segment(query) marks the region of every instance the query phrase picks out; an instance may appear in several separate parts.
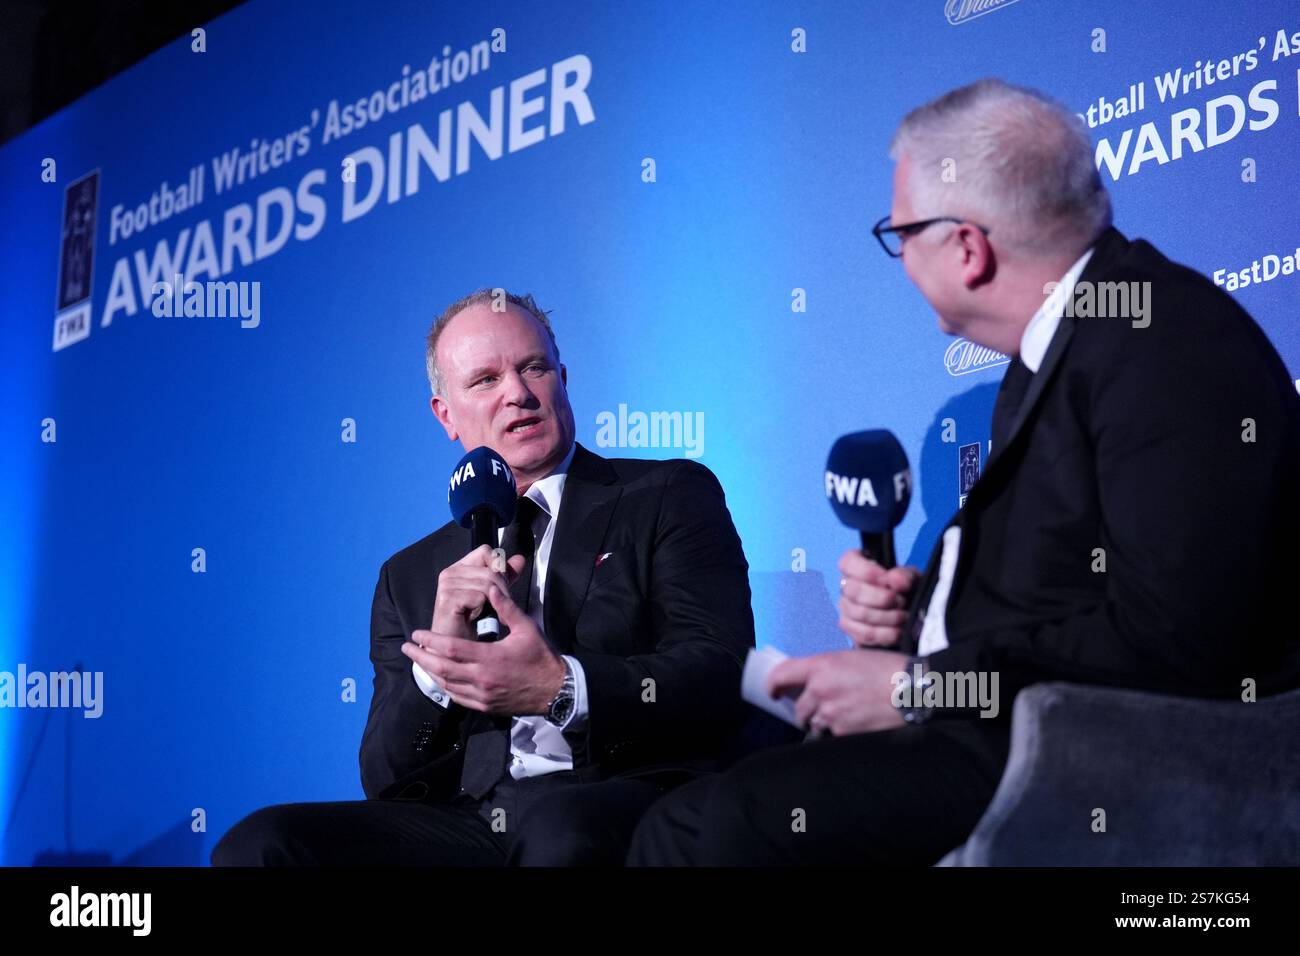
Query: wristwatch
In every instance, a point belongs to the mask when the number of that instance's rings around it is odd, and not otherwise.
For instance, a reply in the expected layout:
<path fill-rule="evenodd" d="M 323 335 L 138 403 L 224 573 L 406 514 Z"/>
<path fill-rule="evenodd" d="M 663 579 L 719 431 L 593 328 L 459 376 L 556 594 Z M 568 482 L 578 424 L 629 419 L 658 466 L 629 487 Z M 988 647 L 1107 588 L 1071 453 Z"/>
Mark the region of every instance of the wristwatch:
<path fill-rule="evenodd" d="M 900 708 L 904 721 L 910 724 L 921 724 L 933 717 L 934 709 L 924 705 L 924 692 L 937 680 L 937 676 L 928 670 L 928 658 L 911 655 L 907 661 L 905 672 L 911 685 L 910 696 L 911 706 Z"/>
<path fill-rule="evenodd" d="M 562 658 L 565 668 L 565 676 L 560 689 L 551 702 L 545 719 L 554 726 L 561 727 L 568 721 L 574 710 L 576 702 L 576 680 L 571 663 L 566 659 Z"/>

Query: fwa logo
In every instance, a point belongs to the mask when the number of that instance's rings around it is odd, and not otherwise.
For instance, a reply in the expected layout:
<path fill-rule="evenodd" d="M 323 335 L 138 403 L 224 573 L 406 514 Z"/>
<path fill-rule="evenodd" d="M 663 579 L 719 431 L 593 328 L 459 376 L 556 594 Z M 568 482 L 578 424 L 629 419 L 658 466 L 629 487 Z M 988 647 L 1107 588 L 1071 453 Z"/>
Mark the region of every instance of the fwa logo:
<path fill-rule="evenodd" d="M 960 446 L 958 450 L 959 508 L 963 507 L 969 494 L 979 479 L 981 469 L 980 450 L 980 444 L 976 442 Z"/>
<path fill-rule="evenodd" d="M 91 295 L 93 279 L 94 242 L 99 194 L 99 170 L 95 170 L 66 187 L 62 216 L 61 240 L 53 346 L 54 352 L 88 337 L 91 330 Z"/>
<path fill-rule="evenodd" d="M 1010 5 L 1019 0 L 947 0 L 945 7 L 945 17 L 951 25 L 959 25 L 971 19 Z"/>

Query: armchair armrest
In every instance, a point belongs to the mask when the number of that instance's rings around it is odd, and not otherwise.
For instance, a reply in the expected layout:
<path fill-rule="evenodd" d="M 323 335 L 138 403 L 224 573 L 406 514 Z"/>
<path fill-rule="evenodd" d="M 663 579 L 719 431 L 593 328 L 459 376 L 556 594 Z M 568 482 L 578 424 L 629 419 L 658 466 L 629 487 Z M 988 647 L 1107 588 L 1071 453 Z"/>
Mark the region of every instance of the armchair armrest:
<path fill-rule="evenodd" d="M 1017 696 L 1013 710 L 1009 760 L 993 800 L 965 844 L 941 859 L 939 866 L 999 865 L 1208 866 L 1300 865 L 1300 689 L 1251 702 L 1195 699 L 1067 683 L 1044 683 L 1028 687 Z"/>

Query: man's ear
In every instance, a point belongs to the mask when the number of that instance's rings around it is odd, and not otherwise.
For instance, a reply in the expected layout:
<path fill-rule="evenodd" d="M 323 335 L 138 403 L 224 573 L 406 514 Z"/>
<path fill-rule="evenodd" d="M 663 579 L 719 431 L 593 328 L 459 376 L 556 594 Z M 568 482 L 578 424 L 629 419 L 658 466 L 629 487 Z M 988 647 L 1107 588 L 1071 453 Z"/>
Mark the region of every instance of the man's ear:
<path fill-rule="evenodd" d="M 959 257 L 961 278 L 964 286 L 969 289 L 973 289 L 990 281 L 996 272 L 996 260 L 994 252 L 985 234 L 978 228 L 968 223 L 960 223 L 957 228 L 955 238 Z"/>
<path fill-rule="evenodd" d="M 458 433 L 453 421 L 449 406 L 441 396 L 435 395 L 430 400 L 431 409 L 439 422 L 444 428 L 450 440 L 458 440 Z"/>

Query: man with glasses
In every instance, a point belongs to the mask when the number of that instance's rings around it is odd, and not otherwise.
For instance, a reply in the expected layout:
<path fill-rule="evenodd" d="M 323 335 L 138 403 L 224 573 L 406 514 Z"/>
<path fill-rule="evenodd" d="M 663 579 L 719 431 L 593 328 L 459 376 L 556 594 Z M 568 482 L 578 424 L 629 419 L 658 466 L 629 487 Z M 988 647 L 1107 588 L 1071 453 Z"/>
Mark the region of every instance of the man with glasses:
<path fill-rule="evenodd" d="M 962 223 L 963 220 L 947 216 L 936 217 L 896 226 L 891 223 L 892 217 L 887 215 L 877 222 L 871 231 L 891 257 L 902 258 L 903 243 L 906 238 L 920 232 L 931 225 L 939 223 Z M 977 226 L 986 236 L 990 230 L 981 226 Z"/>
<path fill-rule="evenodd" d="M 937 313 L 941 329 L 1012 357 L 994 407 L 992 456 L 964 505 L 942 534 L 926 569 L 884 568 L 851 549 L 841 557 L 840 625 L 857 648 L 782 662 L 769 676 L 769 692 L 797 694 L 796 715 L 814 740 L 755 754 L 723 774 L 692 783 L 661 800 L 638 826 L 629 859 L 633 864 L 932 864 L 967 838 L 993 796 L 1007 758 L 1012 700 L 1021 688 L 1038 681 L 1068 681 L 1198 697 L 1238 699 L 1248 680 L 1261 696 L 1300 686 L 1300 631 L 1288 622 L 1300 527 L 1300 400 L 1281 359 L 1255 322 L 1213 282 L 1116 231 L 1086 130 L 1071 112 L 1037 92 L 987 79 L 951 92 L 909 113 L 895 135 L 893 209 L 872 231 Z M 994 688 L 996 701 L 954 700 L 948 688 Z"/>

